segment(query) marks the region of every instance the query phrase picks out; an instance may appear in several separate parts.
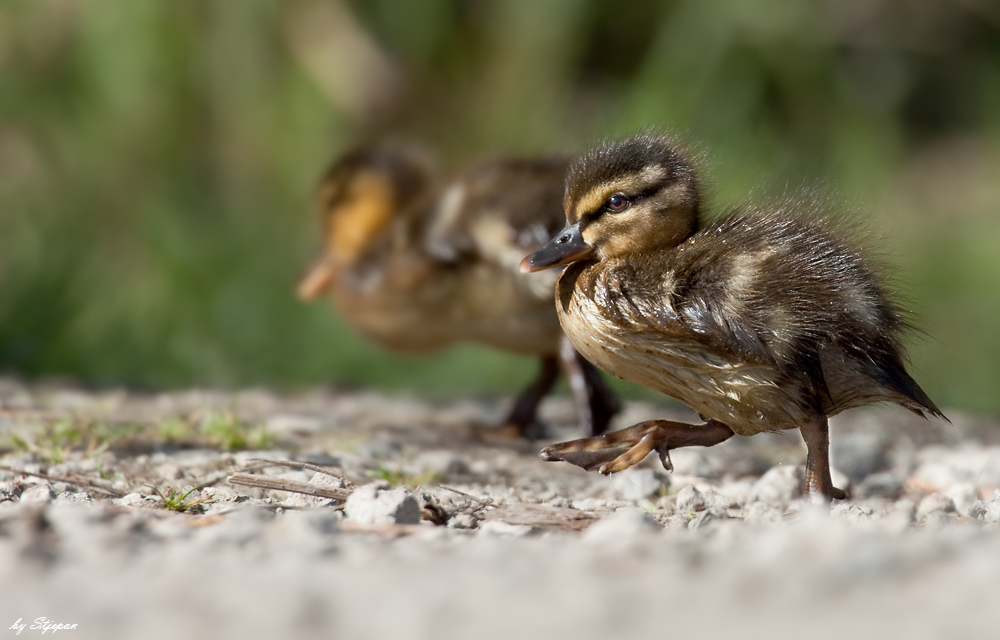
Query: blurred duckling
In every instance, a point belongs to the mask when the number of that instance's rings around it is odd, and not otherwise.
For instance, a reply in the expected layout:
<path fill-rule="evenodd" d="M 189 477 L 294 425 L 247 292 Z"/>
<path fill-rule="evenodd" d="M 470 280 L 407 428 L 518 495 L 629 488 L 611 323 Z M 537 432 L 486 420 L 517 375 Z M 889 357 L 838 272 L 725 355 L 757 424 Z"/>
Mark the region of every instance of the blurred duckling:
<path fill-rule="evenodd" d="M 541 367 L 537 379 L 520 395 L 505 422 L 527 437 L 535 426 L 538 406 L 560 376 L 560 364 L 569 379 L 584 434 L 602 434 L 620 405 L 595 368 L 575 351 L 563 334 L 551 299 L 558 273 L 525 275 L 517 269 L 524 253 L 540 248 L 563 223 L 561 202 L 567 162 L 561 159 L 497 158 L 481 162 L 449 181 L 439 181 L 433 165 L 415 149 L 385 143 L 355 150 L 333 163 L 318 189 L 318 203 L 324 227 L 325 251 L 297 289 L 301 298 L 311 301 L 327 291 L 344 319 L 362 335 L 390 351 L 425 354 L 465 340 L 516 353 L 538 355 Z"/>
<path fill-rule="evenodd" d="M 702 226 L 699 185 L 691 165 L 668 139 L 643 135 L 596 149 L 575 162 L 569 170 L 564 201 L 567 226 L 544 247 L 523 260 L 522 270 L 532 272 L 568 264 L 556 286 L 556 306 L 563 329 L 580 354 L 603 370 L 677 398 L 698 412 L 706 423 L 697 426 L 663 420 L 647 421 L 617 432 L 547 447 L 541 454 L 545 460 L 563 460 L 607 475 L 626 469 L 656 450 L 665 468 L 671 470 L 669 450 L 687 446 L 713 446 L 734 436 L 799 428 L 808 449 L 803 491 L 813 497 L 844 499 L 847 493 L 831 484 L 828 417 L 854 407 L 882 401 L 894 402 L 918 414 L 946 418 L 905 370 L 900 335 L 909 327 L 871 264 L 844 230 L 822 214 L 822 204 L 793 203 L 734 211 Z"/>

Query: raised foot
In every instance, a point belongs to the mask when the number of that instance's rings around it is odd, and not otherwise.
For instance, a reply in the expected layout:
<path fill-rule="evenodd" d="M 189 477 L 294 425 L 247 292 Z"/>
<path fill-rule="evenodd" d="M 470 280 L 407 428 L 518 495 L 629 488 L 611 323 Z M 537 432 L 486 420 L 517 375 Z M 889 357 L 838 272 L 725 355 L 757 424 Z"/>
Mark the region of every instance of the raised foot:
<path fill-rule="evenodd" d="M 657 451 L 665 470 L 672 471 L 672 465 L 669 455 L 669 450 L 686 446 L 711 446 L 730 438 L 734 434 L 726 425 L 713 421 L 700 426 L 668 421 L 647 421 L 622 430 L 598 436 L 561 443 L 544 448 L 540 455 L 545 461 L 565 461 L 590 471 L 597 471 L 606 475 L 621 471 L 640 462 L 651 452 Z"/>

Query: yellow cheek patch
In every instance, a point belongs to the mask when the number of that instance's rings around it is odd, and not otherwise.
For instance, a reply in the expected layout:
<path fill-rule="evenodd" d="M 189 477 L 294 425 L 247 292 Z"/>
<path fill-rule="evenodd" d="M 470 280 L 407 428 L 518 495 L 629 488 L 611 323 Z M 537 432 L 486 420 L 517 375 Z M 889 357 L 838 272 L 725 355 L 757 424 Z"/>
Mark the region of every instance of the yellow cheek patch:
<path fill-rule="evenodd" d="M 578 220 L 587 213 L 600 209 L 604 204 L 613 191 L 608 191 L 606 185 L 602 185 L 586 193 L 577 203 L 574 209 L 574 220 Z"/>
<path fill-rule="evenodd" d="M 341 265 L 350 264 L 366 250 L 390 222 L 395 208 L 395 201 L 392 190 L 383 178 L 369 173 L 362 173 L 352 179 L 346 197 L 329 213 L 327 233 L 327 247 L 336 263 Z"/>

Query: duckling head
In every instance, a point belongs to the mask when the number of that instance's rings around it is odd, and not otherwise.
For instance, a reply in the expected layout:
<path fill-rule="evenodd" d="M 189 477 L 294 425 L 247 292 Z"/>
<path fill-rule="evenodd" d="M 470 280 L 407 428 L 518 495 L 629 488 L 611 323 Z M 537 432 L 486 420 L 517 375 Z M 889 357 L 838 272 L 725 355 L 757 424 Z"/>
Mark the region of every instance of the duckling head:
<path fill-rule="evenodd" d="M 598 261 L 657 248 L 677 246 L 697 230 L 700 202 L 698 183 L 692 167 L 676 147 L 666 139 L 649 135 L 639 135 L 620 142 L 604 145 L 577 160 L 568 171 L 564 201 L 567 226 L 542 248 L 525 258 L 520 266 L 522 272 L 531 272 L 588 260 Z"/>
<path fill-rule="evenodd" d="M 298 286 L 298 295 L 305 300 L 315 299 L 331 286 L 339 272 L 353 265 L 381 236 L 396 216 L 418 197 L 431 180 L 431 164 L 417 149 L 384 143 L 376 146 L 358 148 L 335 161 L 324 175 L 317 190 L 315 201 L 324 229 L 324 252 Z"/>

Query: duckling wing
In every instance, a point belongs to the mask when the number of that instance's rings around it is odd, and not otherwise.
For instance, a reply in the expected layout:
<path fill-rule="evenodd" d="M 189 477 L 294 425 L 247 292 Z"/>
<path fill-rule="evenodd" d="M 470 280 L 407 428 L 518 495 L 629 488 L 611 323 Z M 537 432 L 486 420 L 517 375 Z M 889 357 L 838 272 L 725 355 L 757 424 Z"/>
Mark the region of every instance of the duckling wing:
<path fill-rule="evenodd" d="M 939 417 L 941 413 L 905 370 L 901 335 L 909 327 L 875 268 L 857 248 L 859 242 L 833 220 L 814 213 L 808 217 L 780 210 L 766 210 L 726 216 L 693 238 L 692 250 L 681 256 L 672 256 L 675 272 L 685 274 L 673 286 L 678 316 L 685 325 L 714 344 L 726 345 L 747 356 L 773 365 L 785 380 L 798 379 L 814 396 L 825 414 L 831 415 L 847 408 L 889 399 L 921 415 L 926 411 Z"/>

